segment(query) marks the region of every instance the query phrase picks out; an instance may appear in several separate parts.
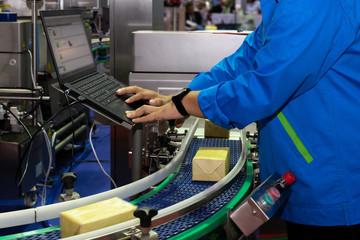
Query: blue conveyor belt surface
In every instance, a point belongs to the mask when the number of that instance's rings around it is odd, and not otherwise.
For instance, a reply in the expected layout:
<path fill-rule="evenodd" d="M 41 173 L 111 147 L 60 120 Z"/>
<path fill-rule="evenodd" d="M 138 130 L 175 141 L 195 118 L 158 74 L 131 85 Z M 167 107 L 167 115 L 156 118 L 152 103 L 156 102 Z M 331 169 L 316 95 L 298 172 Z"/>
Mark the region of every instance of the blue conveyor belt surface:
<path fill-rule="evenodd" d="M 235 166 L 241 155 L 241 141 L 222 139 L 194 139 L 191 144 L 182 165 L 179 173 L 174 180 L 158 193 L 138 204 L 139 207 L 146 206 L 150 206 L 159 210 L 175 204 L 193 196 L 205 190 L 212 185 L 216 183 L 214 182 L 192 181 L 192 160 L 196 153 L 200 147 L 230 147 L 230 157 L 231 169 Z M 243 169 L 240 175 L 228 189 L 211 201 L 199 208 L 184 216 L 164 225 L 154 228 L 154 231 L 158 233 L 160 239 L 167 239 L 187 230 L 207 219 L 215 213 L 231 200 L 241 187 L 245 179 L 245 169 Z"/>
<path fill-rule="evenodd" d="M 241 142 L 237 140 L 219 139 L 193 139 L 186 155 L 179 172 L 175 178 L 165 187 L 160 191 L 152 196 L 139 203 L 137 207 L 147 206 L 160 210 L 187 199 L 205 190 L 216 183 L 214 182 L 192 181 L 192 160 L 196 153 L 200 147 L 230 147 L 230 155 L 231 169 L 235 166 L 241 155 Z M 158 234 L 160 239 L 166 239 L 174 236 L 191 228 L 205 220 L 215 213 L 231 200 L 243 185 L 246 175 L 246 169 L 242 169 L 241 174 L 235 179 L 229 188 L 214 199 L 201 207 L 184 216 L 166 224 L 153 228 Z M 60 230 L 27 237 L 26 240 L 44 239 L 51 240 L 60 238 Z"/>
<path fill-rule="evenodd" d="M 150 206 L 159 210 L 168 207 L 191 197 L 205 190 L 216 183 L 214 182 L 192 181 L 192 160 L 200 147 L 230 147 L 230 154 L 231 170 L 237 162 L 241 154 L 241 146 L 240 141 L 223 139 L 194 139 L 191 143 L 180 170 L 174 180 L 170 182 L 167 186 L 156 194 L 149 198 L 137 204 L 139 208 L 143 206 Z"/>

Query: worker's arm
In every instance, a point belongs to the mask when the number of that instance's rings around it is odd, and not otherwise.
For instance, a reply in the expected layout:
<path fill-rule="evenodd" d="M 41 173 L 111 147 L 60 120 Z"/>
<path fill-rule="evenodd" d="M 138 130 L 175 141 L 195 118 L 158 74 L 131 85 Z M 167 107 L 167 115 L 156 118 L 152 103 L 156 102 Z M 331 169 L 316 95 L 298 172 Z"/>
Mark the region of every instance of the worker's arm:
<path fill-rule="evenodd" d="M 133 111 L 126 112 L 128 118 L 133 119 L 133 122 L 137 123 L 154 121 L 159 120 L 184 119 L 184 117 L 177 110 L 174 103 L 170 100 L 165 104 L 161 106 L 157 106 L 145 105 Z M 198 104 L 197 99 L 198 95 L 200 91 L 192 91 L 183 98 L 182 102 L 184 107 L 189 114 L 193 116 L 204 118 L 204 116 L 201 111 Z"/>

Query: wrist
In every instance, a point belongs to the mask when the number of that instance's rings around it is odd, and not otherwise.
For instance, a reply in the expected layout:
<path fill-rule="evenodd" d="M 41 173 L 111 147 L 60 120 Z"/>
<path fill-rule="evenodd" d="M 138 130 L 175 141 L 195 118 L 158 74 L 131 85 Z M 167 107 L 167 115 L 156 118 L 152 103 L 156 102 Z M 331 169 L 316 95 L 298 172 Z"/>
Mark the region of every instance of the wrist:
<path fill-rule="evenodd" d="M 185 88 L 180 91 L 172 96 L 171 99 L 171 100 L 174 104 L 177 110 L 181 115 L 185 117 L 189 116 L 189 115 L 184 106 L 182 102 L 183 98 L 189 93 L 192 91 L 188 88 Z"/>
<path fill-rule="evenodd" d="M 168 95 L 170 96 L 165 96 L 165 103 L 168 103 L 172 101 L 172 95 Z"/>

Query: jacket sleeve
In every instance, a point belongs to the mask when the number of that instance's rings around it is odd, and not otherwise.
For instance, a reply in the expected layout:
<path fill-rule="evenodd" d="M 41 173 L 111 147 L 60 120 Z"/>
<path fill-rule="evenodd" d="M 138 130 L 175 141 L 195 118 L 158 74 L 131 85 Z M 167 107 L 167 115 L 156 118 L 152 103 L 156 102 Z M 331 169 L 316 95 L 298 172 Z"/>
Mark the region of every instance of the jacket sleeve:
<path fill-rule="evenodd" d="M 214 123 L 229 129 L 235 127 L 242 128 L 252 122 L 272 116 L 287 103 L 312 88 L 329 69 L 355 38 L 354 32 L 344 27 L 350 25 L 346 17 L 334 1 L 325 8 L 320 2 L 308 0 L 300 1 L 290 0 L 288 1 L 279 1 L 270 22 L 265 26 L 262 47 L 258 50 L 248 39 L 245 46 L 240 48 L 237 52 L 222 61 L 208 73 L 199 75 L 193 85 L 194 89 L 202 89 L 198 97 L 198 103 L 203 114 Z M 332 48 L 339 41 L 343 41 L 340 47 Z M 205 84 L 200 88 L 200 81 Z M 261 32 L 257 28 L 257 35 Z M 250 56 L 248 60 L 244 59 Z"/>
<path fill-rule="evenodd" d="M 262 37 L 261 28 L 258 27 L 257 29 L 246 37 L 243 43 L 238 49 L 237 51 L 228 57 L 222 60 L 209 71 L 198 74 L 187 87 L 193 90 L 201 90 L 218 84 L 222 82 L 232 80 L 238 75 L 244 72 L 253 67 L 253 63 L 252 62 L 256 53 L 261 46 L 262 42 Z"/>

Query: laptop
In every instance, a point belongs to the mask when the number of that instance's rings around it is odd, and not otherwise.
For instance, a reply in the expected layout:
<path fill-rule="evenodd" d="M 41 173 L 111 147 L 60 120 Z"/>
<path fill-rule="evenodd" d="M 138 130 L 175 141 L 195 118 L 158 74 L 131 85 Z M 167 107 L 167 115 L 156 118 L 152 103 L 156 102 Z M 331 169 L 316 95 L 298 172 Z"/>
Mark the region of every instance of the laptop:
<path fill-rule="evenodd" d="M 126 85 L 106 74 L 98 71 L 94 60 L 89 41 L 87 37 L 84 23 L 82 17 L 82 13 L 80 9 L 75 10 L 62 10 L 40 11 L 40 15 L 59 84 L 60 90 L 69 92 L 69 96 L 80 101 L 86 106 L 92 109 L 101 115 L 123 126 L 128 129 L 132 129 L 134 124 L 130 119 L 126 117 L 125 111 L 129 110 L 133 110 L 143 105 L 142 101 L 130 104 L 124 102 L 130 95 L 119 96 L 115 93 L 117 89 L 127 86 Z"/>

